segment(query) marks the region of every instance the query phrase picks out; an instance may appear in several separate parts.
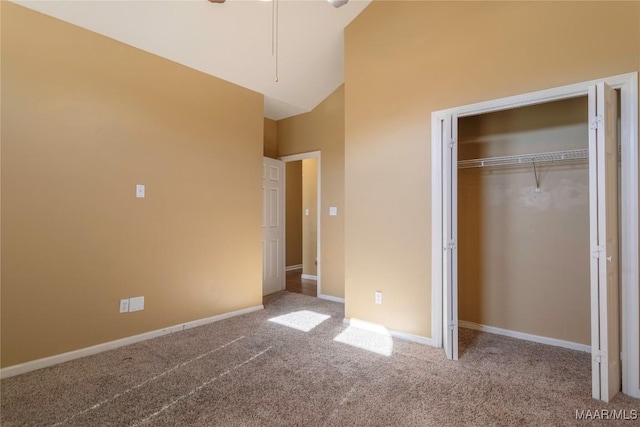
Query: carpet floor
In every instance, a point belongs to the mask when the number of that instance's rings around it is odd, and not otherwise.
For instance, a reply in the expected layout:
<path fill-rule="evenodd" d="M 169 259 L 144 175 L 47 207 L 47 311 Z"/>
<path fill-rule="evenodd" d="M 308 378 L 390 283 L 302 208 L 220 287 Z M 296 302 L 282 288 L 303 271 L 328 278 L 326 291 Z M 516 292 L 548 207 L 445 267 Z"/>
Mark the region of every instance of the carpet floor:
<path fill-rule="evenodd" d="M 576 411 L 621 410 L 628 419 L 640 408 L 640 401 L 620 394 L 609 404 L 591 399 L 590 355 L 584 353 L 470 330 L 460 329 L 460 361 L 446 361 L 442 350 L 343 325 L 343 305 L 283 291 L 265 299 L 265 310 L 176 333 L 0 381 L 2 426 L 390 426 L 535 426 L 608 425 L 612 422 L 576 420 Z M 638 420 L 626 420 L 623 425 L 639 425 Z"/>

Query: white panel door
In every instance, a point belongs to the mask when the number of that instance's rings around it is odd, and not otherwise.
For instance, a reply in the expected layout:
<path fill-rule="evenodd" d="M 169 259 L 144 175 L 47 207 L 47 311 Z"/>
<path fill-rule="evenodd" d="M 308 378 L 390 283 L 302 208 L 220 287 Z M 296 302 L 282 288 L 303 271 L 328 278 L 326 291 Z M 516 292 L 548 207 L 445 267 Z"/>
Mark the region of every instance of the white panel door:
<path fill-rule="evenodd" d="M 263 296 L 285 289 L 285 231 L 284 162 L 269 158 L 263 157 L 263 222 L 262 226 L 263 232 Z"/>
<path fill-rule="evenodd" d="M 617 167 L 618 163 L 617 130 L 617 92 L 604 83 L 599 83 L 589 89 L 589 111 L 590 129 L 589 133 L 590 185 L 591 287 L 592 371 L 592 394 L 595 399 L 610 401 L 621 388 L 621 373 L 619 332 L 618 232 Z"/>
<path fill-rule="evenodd" d="M 447 116 L 442 123 L 442 134 L 443 172 L 444 176 L 443 185 L 443 273 L 443 343 L 447 359 L 458 360 L 458 314 L 457 289 L 458 281 L 457 220 L 458 216 L 457 209 L 457 157 L 457 116 Z"/>

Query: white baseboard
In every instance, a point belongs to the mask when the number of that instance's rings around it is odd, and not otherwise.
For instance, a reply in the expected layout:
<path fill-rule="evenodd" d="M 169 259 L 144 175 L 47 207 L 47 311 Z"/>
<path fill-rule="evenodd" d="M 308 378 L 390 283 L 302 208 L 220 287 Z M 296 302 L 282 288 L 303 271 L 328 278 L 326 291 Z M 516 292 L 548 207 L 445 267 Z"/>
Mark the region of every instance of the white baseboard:
<path fill-rule="evenodd" d="M 299 270 L 303 268 L 303 265 L 301 264 L 298 265 L 286 266 L 285 269 L 285 271 L 289 272 L 287 271 Z"/>
<path fill-rule="evenodd" d="M 353 318 L 350 319 L 346 318 L 342 322 L 353 327 L 380 333 L 387 333 L 393 337 L 400 339 L 434 347 L 437 347 L 434 340 L 430 338 L 412 334 L 387 328 L 382 325 L 357 319 Z"/>
<path fill-rule="evenodd" d="M 318 279 L 317 275 L 312 275 L 302 274 L 301 277 L 303 279 L 312 280 L 317 281 Z"/>
<path fill-rule="evenodd" d="M 15 365 L 0 369 L 0 378 L 7 378 L 40 369 L 84 357 L 96 354 L 128 345 L 176 332 L 219 321 L 260 310 L 265 307 L 262 305 L 252 307 L 193 321 L 156 330 L 88 347 L 44 358 Z"/>
<path fill-rule="evenodd" d="M 341 298 L 328 295 L 324 294 L 318 294 L 317 298 L 326 300 L 340 303 L 344 304 L 345 302 L 344 298 Z"/>
<path fill-rule="evenodd" d="M 549 345 L 590 353 L 592 348 L 588 345 L 552 338 L 540 336 L 519 332 L 498 328 L 460 320 L 459 323 L 459 327 L 469 329 L 481 331 L 529 341 Z"/>

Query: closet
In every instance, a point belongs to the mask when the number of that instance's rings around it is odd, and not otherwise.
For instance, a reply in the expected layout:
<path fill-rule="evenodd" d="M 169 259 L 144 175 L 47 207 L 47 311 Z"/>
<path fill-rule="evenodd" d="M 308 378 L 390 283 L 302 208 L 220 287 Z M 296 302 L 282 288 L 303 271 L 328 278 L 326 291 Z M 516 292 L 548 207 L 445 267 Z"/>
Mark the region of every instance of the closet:
<path fill-rule="evenodd" d="M 459 118 L 458 123 L 458 315 L 460 327 L 490 330 L 516 336 L 524 334 L 559 345 L 589 352 L 591 340 L 590 287 L 589 140 L 588 99 L 583 96 L 548 103 Z"/>
<path fill-rule="evenodd" d="M 630 73 L 434 111 L 431 116 L 432 196 L 432 328 L 435 344 L 442 347 L 447 359 L 458 360 L 458 328 L 471 326 L 516 337 L 586 350 L 591 347 L 592 398 L 609 401 L 620 391 L 640 398 L 640 320 L 638 280 L 639 224 L 638 96 L 637 73 Z"/>

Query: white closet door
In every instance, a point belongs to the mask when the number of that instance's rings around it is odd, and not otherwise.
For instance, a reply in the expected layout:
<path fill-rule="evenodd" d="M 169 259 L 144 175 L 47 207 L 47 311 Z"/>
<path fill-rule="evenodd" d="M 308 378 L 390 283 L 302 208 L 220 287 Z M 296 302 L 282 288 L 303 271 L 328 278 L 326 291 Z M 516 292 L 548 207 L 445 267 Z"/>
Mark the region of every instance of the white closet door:
<path fill-rule="evenodd" d="M 457 195 L 457 162 L 458 158 L 457 149 L 457 116 L 446 116 L 443 122 L 442 142 L 443 162 L 443 173 L 444 177 L 443 184 L 443 271 L 443 343 L 447 359 L 458 360 L 458 304 L 457 291 L 458 279 L 457 222 L 458 218 L 457 209 L 458 204 Z"/>
<path fill-rule="evenodd" d="M 285 289 L 285 220 L 284 181 L 284 162 L 270 158 L 264 157 L 263 162 L 263 280 L 263 296 Z"/>
<path fill-rule="evenodd" d="M 621 388 L 621 374 L 619 332 L 618 232 L 617 169 L 618 162 L 617 135 L 617 92 L 604 83 L 600 83 L 590 88 L 589 95 L 589 111 L 590 129 L 589 134 L 590 182 L 591 272 L 592 385 L 593 398 L 609 402 Z"/>

